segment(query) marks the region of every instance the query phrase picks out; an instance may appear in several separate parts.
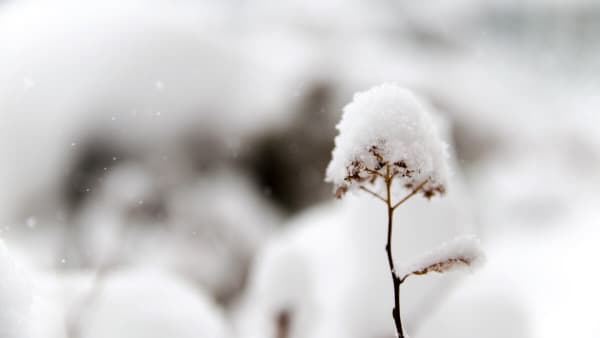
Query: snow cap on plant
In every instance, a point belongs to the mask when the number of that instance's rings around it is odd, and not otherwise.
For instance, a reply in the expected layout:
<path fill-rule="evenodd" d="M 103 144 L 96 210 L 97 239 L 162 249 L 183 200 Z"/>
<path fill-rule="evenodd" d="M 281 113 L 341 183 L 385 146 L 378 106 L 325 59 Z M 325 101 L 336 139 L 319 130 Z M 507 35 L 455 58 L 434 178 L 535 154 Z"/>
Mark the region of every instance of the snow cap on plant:
<path fill-rule="evenodd" d="M 336 196 L 341 197 L 346 191 L 358 189 L 366 184 L 372 184 L 379 192 L 383 187 L 378 178 L 385 176 L 388 169 L 395 179 L 408 189 L 414 189 L 422 185 L 420 190 L 428 198 L 445 192 L 448 172 L 447 157 L 447 145 L 440 139 L 431 114 L 414 93 L 409 90 L 393 84 L 383 84 L 354 95 L 352 102 L 344 107 L 342 119 L 337 126 L 339 133 L 335 140 L 335 147 L 332 153 L 332 159 L 327 169 L 326 181 L 331 182 L 335 185 Z"/>

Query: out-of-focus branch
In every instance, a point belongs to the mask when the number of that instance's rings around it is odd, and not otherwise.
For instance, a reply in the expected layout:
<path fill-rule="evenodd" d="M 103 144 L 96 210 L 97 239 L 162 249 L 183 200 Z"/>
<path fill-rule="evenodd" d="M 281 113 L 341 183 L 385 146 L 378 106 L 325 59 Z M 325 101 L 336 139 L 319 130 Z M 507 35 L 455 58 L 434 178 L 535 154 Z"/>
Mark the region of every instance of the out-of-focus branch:
<path fill-rule="evenodd" d="M 360 186 L 360 189 L 368 193 L 377 198 L 385 203 L 387 203 L 387 200 L 385 198 L 371 190 L 363 186 Z"/>

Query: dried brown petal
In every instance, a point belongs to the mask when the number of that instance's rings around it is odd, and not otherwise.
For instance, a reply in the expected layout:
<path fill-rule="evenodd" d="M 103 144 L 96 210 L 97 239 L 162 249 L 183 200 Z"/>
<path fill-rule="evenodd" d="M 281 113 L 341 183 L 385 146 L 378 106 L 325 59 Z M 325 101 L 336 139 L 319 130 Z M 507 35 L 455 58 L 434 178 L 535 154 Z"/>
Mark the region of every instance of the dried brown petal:
<path fill-rule="evenodd" d="M 336 198 L 341 199 L 348 190 L 347 186 L 341 186 L 336 189 L 335 194 Z"/>
<path fill-rule="evenodd" d="M 423 275 L 432 272 L 442 273 L 448 271 L 452 269 L 458 265 L 470 266 L 473 259 L 465 257 L 457 257 L 455 258 L 450 258 L 444 261 L 439 262 L 432 264 L 428 266 L 423 269 L 411 272 L 410 274 L 415 275 Z"/>

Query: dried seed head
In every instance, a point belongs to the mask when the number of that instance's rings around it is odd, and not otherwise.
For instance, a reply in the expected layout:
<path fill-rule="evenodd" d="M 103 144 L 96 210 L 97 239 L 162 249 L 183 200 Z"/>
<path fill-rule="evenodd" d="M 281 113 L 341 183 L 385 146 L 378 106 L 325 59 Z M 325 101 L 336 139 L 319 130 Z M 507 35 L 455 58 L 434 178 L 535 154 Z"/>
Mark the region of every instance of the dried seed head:
<path fill-rule="evenodd" d="M 389 174 L 404 187 L 411 189 L 426 181 L 422 189 L 424 196 L 428 198 L 445 192 L 447 173 L 447 157 L 446 145 L 439 137 L 431 115 L 415 95 L 408 90 L 391 84 L 385 84 L 355 95 L 353 101 L 345 107 L 342 119 L 337 126 L 339 133 L 335 140 L 335 147 L 332 153 L 332 159 L 327 170 L 326 180 L 335 184 L 336 196 L 340 197 L 347 191 L 357 189 L 363 184 L 370 184 L 377 188 L 377 181 Z"/>

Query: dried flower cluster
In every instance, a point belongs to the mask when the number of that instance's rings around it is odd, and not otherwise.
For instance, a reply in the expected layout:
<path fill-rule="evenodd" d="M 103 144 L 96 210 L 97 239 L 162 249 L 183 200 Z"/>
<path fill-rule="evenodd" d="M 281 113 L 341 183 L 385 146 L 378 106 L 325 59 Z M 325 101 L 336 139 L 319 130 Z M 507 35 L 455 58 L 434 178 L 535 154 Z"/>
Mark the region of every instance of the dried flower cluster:
<path fill-rule="evenodd" d="M 336 138 L 331 162 L 327 170 L 326 180 L 335 184 L 336 196 L 341 197 L 347 191 L 371 184 L 375 192 L 382 194 L 383 186 L 379 179 L 385 177 L 388 165 L 394 181 L 411 190 L 424 183 L 420 191 L 428 198 L 445 192 L 447 176 L 447 146 L 439 137 L 430 113 L 411 91 L 391 84 L 385 84 L 355 95 L 353 101 L 345 107 L 343 117 L 337 127 L 339 134 Z"/>

